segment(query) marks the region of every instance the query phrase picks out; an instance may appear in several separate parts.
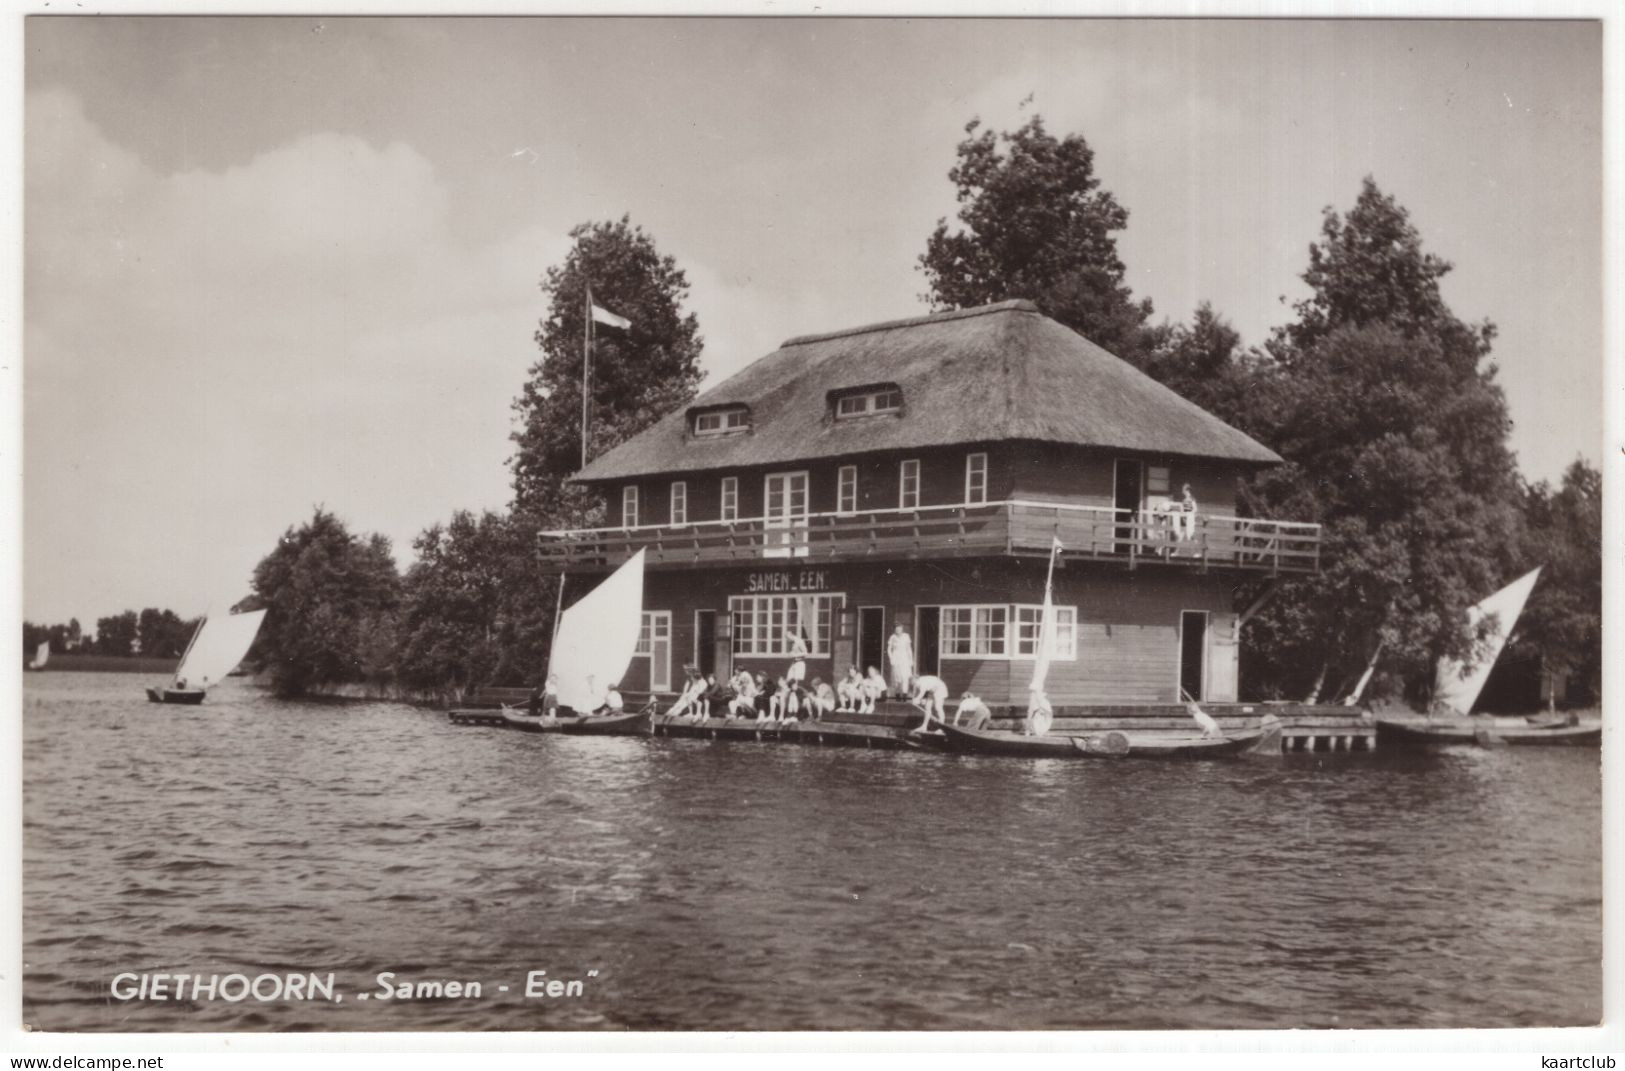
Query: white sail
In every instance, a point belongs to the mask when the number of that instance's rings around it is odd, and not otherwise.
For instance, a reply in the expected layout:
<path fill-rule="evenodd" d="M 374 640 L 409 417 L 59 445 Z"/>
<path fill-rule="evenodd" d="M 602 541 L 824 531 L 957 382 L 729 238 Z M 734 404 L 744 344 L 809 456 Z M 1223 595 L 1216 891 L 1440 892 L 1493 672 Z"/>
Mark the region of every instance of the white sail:
<path fill-rule="evenodd" d="M 559 704 L 585 714 L 601 705 L 607 688 L 620 683 L 637 649 L 642 617 L 644 553 L 642 549 L 600 585 L 563 613 L 555 636 L 549 663 L 549 674 L 557 677 Z"/>
<path fill-rule="evenodd" d="M 1522 611 L 1541 570 L 1537 568 L 1474 606 L 1468 609 L 1470 625 L 1475 629 L 1484 618 L 1493 613 L 1497 619 L 1497 629 L 1487 637 L 1490 645 L 1480 660 L 1470 665 L 1451 659 L 1440 659 L 1437 667 L 1434 694 L 1435 705 L 1462 715 L 1470 713 Z"/>
<path fill-rule="evenodd" d="M 1056 624 L 1052 593 L 1054 562 L 1062 548 L 1059 539 L 1055 538 L 1052 543 L 1051 553 L 1035 648 L 1035 659 L 1032 679 L 1029 688 L 1028 730 L 1036 735 L 1047 733 L 1052 714 L 1046 691 L 1047 678 L 1056 638 Z"/>
<path fill-rule="evenodd" d="M 40 643 L 37 648 L 34 658 L 29 664 L 28 668 L 33 669 L 42 669 L 47 664 L 50 652 L 50 645 L 48 640 Z"/>
<path fill-rule="evenodd" d="M 219 682 L 241 662 L 255 639 L 267 611 L 261 610 L 248 613 L 221 616 L 205 619 L 176 672 L 177 680 L 184 680 L 188 689 L 207 688 Z"/>

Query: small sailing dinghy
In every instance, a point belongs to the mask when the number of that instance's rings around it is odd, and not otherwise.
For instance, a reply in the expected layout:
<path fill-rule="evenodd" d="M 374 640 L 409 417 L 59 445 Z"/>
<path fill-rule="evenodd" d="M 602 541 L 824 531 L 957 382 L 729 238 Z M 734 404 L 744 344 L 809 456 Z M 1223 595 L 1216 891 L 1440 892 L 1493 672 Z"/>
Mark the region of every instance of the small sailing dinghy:
<path fill-rule="evenodd" d="M 27 665 L 26 669 L 36 671 L 43 670 L 47 664 L 50 652 L 50 643 L 47 639 L 39 644 L 32 659 Z"/>
<path fill-rule="evenodd" d="M 208 689 L 229 674 L 247 654 L 262 624 L 266 610 L 204 618 L 193 635 L 170 686 L 145 689 L 149 700 L 156 703 L 196 705 L 202 702 Z"/>
<path fill-rule="evenodd" d="M 590 735 L 636 735 L 649 732 L 653 704 L 636 711 L 613 710 L 597 715 L 611 689 L 618 687 L 635 654 L 641 631 L 645 551 L 639 551 L 602 583 L 559 616 L 548 664 L 549 675 L 556 685 L 558 715 L 532 714 L 522 708 L 504 707 L 500 716 L 505 726 L 527 732 L 559 732 Z M 473 712 L 450 711 L 453 720 Z"/>
<path fill-rule="evenodd" d="M 1380 717 L 1377 722 L 1379 747 L 1431 748 L 1458 745 L 1600 746 L 1601 724 L 1571 724 L 1566 718 L 1560 721 L 1472 717 L 1472 711 L 1542 571 L 1538 568 L 1468 609 L 1470 623 L 1474 627 L 1493 613 L 1498 627 L 1487 637 L 1489 645 L 1482 658 L 1473 663 L 1441 658 L 1436 668 L 1433 710 L 1426 716 Z"/>

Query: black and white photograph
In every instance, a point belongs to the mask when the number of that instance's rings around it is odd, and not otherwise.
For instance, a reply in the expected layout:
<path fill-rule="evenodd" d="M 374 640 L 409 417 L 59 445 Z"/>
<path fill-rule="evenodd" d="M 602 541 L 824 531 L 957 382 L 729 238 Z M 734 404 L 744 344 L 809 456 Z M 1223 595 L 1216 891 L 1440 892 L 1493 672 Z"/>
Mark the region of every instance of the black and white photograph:
<path fill-rule="evenodd" d="M 20 297 L 18 554 L 21 1030 L 54 1053 L 67 1035 L 453 1034 L 1155 1032 L 1190 1047 L 1207 1031 L 1553 1031 L 1584 1054 L 1604 1023 L 1604 777 L 1603 484 L 1621 449 L 1606 433 L 1603 18 L 849 17 L 513 15 L 133 14 L 44 6 L 20 18 Z"/>

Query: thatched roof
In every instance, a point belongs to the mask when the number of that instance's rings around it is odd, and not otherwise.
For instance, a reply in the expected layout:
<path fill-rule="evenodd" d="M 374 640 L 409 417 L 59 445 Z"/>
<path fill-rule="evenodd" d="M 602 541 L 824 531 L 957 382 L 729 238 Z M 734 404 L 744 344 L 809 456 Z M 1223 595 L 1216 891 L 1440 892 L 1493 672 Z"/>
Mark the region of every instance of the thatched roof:
<path fill-rule="evenodd" d="M 1029 301 L 1014 301 L 792 339 L 634 438 L 593 460 L 575 479 L 586 482 L 682 472 L 742 468 L 884 451 L 1021 440 L 1266 464 L 1282 461 L 1275 453 L 1044 314 Z M 835 421 L 830 396 L 835 391 L 894 381 L 905 393 L 902 415 Z M 690 414 L 696 409 L 742 403 L 750 406 L 751 432 L 716 438 L 696 438 L 691 432 Z"/>

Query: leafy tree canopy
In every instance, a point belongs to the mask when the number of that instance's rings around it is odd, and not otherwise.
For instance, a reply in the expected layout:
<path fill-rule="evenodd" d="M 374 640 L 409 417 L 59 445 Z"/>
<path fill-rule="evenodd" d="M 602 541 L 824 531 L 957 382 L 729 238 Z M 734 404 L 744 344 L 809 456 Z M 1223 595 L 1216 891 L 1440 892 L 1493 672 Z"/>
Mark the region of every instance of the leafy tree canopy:
<path fill-rule="evenodd" d="M 1430 682 L 1433 663 L 1442 655 L 1471 658 L 1476 646 L 1464 610 L 1507 581 L 1518 560 L 1519 518 L 1515 461 L 1506 443 L 1512 424 L 1493 367 L 1480 367 L 1494 333 L 1491 325 L 1468 326 L 1454 316 L 1438 294 L 1437 280 L 1450 266 L 1426 252 L 1404 209 L 1367 178 L 1355 208 L 1344 218 L 1330 211 L 1304 277 L 1314 293 L 1297 305 L 1298 321 L 1279 330 L 1269 347 L 1278 364 L 1258 371 L 1251 385 L 1250 428 L 1290 463 L 1255 480 L 1248 499 L 1261 513 L 1324 523 L 1323 575 L 1293 582 L 1258 621 L 1252 638 L 1266 677 L 1290 691 L 1306 683 L 1297 673 L 1352 680 L 1380 642 L 1387 665 L 1421 698 Z"/>
<path fill-rule="evenodd" d="M 1524 500 L 1526 532 L 1525 561 L 1545 567 L 1515 632 L 1513 645 L 1519 652 L 1537 652 L 1548 669 L 1577 674 L 1582 688 L 1594 698 L 1601 695 L 1602 548 L 1602 480 L 1600 470 L 1578 459 L 1565 472 L 1560 486 L 1555 489 L 1543 481 L 1527 489 Z"/>
<path fill-rule="evenodd" d="M 587 289 L 590 284 L 594 303 L 632 321 L 629 329 L 597 327 L 591 370 L 589 454 L 594 457 L 641 431 L 694 397 L 701 375 L 696 363 L 702 347 L 696 316 L 681 309 L 688 292 L 687 279 L 672 257 L 660 254 L 651 237 L 624 216 L 618 222 L 582 224 L 570 231 L 574 244 L 562 265 L 549 267 L 540 287 L 550 300 L 548 315 L 534 335 L 542 353 L 514 406 L 521 426 L 511 436 L 517 447 L 511 461 L 515 512 L 550 527 L 589 523 L 595 498 L 564 483 L 582 464 L 580 435 L 583 346 Z"/>
<path fill-rule="evenodd" d="M 940 220 L 918 262 L 929 283 L 927 298 L 936 309 L 964 308 L 1015 298 L 1032 298 L 1045 313 L 1117 355 L 1136 361 L 1144 345 L 1144 325 L 1152 310 L 1150 300 L 1136 302 L 1124 281 L 1125 266 L 1118 256 L 1115 233 L 1126 228 L 1128 213 L 1094 175 L 1094 152 L 1080 134 L 1057 139 L 1046 130 L 1041 116 L 1036 115 L 1014 132 L 980 131 L 980 120 L 970 121 L 949 177 L 957 188 L 959 229 L 950 231 L 947 219 Z"/>
<path fill-rule="evenodd" d="M 292 697 L 334 683 L 375 679 L 387 673 L 388 665 L 379 663 L 393 647 L 392 621 L 400 596 L 400 583 L 388 539 L 376 534 L 363 538 L 351 534 L 340 519 L 318 507 L 310 521 L 297 528 L 289 528 L 273 551 L 258 563 L 253 576 L 254 593 L 268 611 L 252 655 L 269 666 L 277 694 Z"/>

